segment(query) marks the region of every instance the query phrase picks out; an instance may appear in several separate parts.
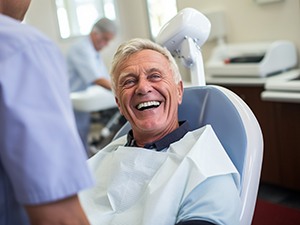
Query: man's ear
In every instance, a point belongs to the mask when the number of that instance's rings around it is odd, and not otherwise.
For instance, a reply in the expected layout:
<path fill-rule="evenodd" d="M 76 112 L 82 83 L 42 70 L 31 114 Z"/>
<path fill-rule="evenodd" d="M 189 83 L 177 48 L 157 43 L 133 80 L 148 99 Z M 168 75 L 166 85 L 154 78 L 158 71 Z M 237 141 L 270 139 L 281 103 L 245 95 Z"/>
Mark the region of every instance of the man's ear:
<path fill-rule="evenodd" d="M 184 82 L 180 81 L 179 82 L 177 85 L 178 100 L 178 104 L 181 104 L 182 103 L 183 93 L 184 92 L 183 83 Z"/>
<path fill-rule="evenodd" d="M 122 115 L 123 115 L 121 107 L 119 101 L 117 97 L 115 97 L 115 101 L 121 114 Z"/>

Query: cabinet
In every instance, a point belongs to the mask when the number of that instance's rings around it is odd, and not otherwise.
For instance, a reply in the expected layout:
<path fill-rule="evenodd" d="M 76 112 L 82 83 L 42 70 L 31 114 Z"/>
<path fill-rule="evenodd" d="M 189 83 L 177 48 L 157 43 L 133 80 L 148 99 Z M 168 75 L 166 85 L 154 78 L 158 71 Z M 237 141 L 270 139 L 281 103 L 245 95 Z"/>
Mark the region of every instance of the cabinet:
<path fill-rule="evenodd" d="M 264 154 L 261 178 L 262 181 L 291 189 L 300 190 L 300 104 L 292 103 L 269 102 L 261 100 L 260 96 L 264 89 L 263 85 L 259 86 L 231 85 L 227 84 L 225 85 L 221 85 L 231 90 L 237 94 L 247 103 L 254 113 L 257 118 L 262 130 L 264 141 Z"/>
<path fill-rule="evenodd" d="M 275 125 L 277 133 L 277 138 L 276 142 L 278 145 L 280 161 L 280 183 L 282 186 L 295 189 L 300 190 L 300 103 L 284 103 L 276 102 L 278 103 L 273 103 L 275 107 Z"/>

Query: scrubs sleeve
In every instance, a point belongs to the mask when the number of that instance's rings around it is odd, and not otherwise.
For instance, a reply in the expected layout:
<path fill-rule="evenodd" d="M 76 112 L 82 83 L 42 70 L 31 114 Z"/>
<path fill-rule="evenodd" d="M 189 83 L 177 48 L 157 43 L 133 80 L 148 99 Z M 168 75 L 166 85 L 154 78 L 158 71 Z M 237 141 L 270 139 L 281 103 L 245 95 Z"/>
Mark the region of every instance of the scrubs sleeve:
<path fill-rule="evenodd" d="M 0 81 L 0 91 L 1 95 L 0 116 L 1 131 L 0 144 L 0 159 L 11 182 L 18 201 L 23 204 L 37 204 L 55 201 L 75 194 L 94 183 L 87 165 L 84 149 L 77 133 L 69 97 L 69 91 L 67 82 L 66 68 L 63 58 L 58 49 L 49 42 L 45 42 L 31 44 L 11 55 L 5 60 L 0 61 L 1 74 Z"/>
<path fill-rule="evenodd" d="M 94 81 L 102 77 L 105 78 L 109 78 L 109 76 L 105 65 L 99 53 L 98 53 L 93 49 L 91 49 L 91 46 L 81 47 L 75 46 L 68 54 L 68 58 L 69 64 L 72 70 L 75 70 L 76 72 L 84 82 L 88 85 L 92 84 Z"/>
<path fill-rule="evenodd" d="M 184 221 L 205 221 L 209 222 L 213 224 L 224 225 L 239 225 L 239 218 L 241 207 L 241 201 L 239 196 L 239 192 L 236 186 L 233 178 L 231 174 L 210 177 L 196 187 L 187 197 L 183 202 L 180 207 L 177 219 L 177 224 L 185 224 Z"/>

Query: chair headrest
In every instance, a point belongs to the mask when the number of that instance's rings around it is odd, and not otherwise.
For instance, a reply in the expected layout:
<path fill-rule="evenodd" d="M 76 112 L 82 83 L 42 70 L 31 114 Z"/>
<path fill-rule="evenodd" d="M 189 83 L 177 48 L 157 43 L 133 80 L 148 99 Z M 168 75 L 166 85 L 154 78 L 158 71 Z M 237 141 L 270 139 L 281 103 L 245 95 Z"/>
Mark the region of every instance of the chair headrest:
<path fill-rule="evenodd" d="M 246 151 L 247 141 L 246 133 L 243 122 L 236 108 L 228 97 L 220 90 L 212 86 L 204 86 L 200 87 L 195 87 L 185 88 L 182 103 L 179 107 L 179 120 L 188 120 L 192 129 L 196 129 L 208 124 L 211 125 L 227 153 L 235 165 L 240 174 L 243 174 L 243 168 Z"/>

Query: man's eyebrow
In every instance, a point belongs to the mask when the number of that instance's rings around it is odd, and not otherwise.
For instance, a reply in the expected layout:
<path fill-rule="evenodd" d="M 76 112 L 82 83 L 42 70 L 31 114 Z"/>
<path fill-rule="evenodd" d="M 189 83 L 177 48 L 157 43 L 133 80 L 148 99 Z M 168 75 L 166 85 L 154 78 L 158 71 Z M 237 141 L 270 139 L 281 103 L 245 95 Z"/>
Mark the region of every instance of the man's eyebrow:
<path fill-rule="evenodd" d="M 157 68 L 150 68 L 145 71 L 148 73 L 157 72 L 161 72 L 161 70 Z"/>
<path fill-rule="evenodd" d="M 128 77 L 136 77 L 136 75 L 134 73 L 130 72 L 124 72 L 120 74 L 119 77 L 119 81 L 121 81 L 127 78 Z"/>

